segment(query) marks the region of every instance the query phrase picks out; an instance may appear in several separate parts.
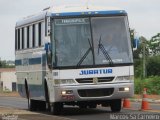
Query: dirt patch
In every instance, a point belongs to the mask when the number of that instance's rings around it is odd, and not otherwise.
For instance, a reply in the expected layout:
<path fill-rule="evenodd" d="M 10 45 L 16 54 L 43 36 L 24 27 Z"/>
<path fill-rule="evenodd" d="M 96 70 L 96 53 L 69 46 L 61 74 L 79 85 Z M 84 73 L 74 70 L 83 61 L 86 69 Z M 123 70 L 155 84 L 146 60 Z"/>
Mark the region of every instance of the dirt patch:
<path fill-rule="evenodd" d="M 26 110 L 21 110 L 13 108 L 3 107 L 0 106 L 0 120 L 5 120 L 3 119 L 8 120 L 74 120 L 72 119 L 71 119 L 63 117 L 56 116 L 42 113 L 31 112 Z"/>
<path fill-rule="evenodd" d="M 12 115 L 17 114 L 15 115 L 24 114 L 30 114 L 32 113 L 30 111 L 24 110 L 14 109 L 16 108 L 4 107 L 0 106 L 0 113 L 1 115 L 6 114 L 14 114 Z M 33 113 L 31 114 L 36 114 L 37 113 Z"/>
<path fill-rule="evenodd" d="M 8 97 L 6 96 L 11 97 L 20 97 L 19 93 L 17 92 L 0 92 L 0 96 L 3 96 Z"/>

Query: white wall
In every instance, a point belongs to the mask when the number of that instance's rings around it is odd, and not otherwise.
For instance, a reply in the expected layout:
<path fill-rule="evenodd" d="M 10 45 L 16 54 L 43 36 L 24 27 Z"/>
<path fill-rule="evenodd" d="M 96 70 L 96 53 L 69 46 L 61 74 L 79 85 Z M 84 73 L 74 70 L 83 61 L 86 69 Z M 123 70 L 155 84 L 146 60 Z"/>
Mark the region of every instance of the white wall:
<path fill-rule="evenodd" d="M 17 79 L 14 71 L 12 72 L 1 72 L 1 81 L 3 81 L 3 90 L 7 90 L 6 89 L 10 91 L 12 91 L 12 82 L 17 82 Z"/>

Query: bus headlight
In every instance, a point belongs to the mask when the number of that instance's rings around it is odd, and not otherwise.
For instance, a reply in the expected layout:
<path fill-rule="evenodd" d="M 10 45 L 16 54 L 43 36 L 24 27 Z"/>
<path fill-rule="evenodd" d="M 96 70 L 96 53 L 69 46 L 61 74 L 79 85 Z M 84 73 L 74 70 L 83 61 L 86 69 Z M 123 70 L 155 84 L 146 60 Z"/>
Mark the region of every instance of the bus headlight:
<path fill-rule="evenodd" d="M 123 88 L 119 88 L 119 92 L 129 92 L 130 90 L 130 88 L 128 87 L 121 87 Z"/>
<path fill-rule="evenodd" d="M 73 94 L 73 90 L 64 90 L 60 92 L 62 93 L 60 94 L 65 95 L 69 95 Z"/>
<path fill-rule="evenodd" d="M 124 91 L 128 91 L 126 92 L 130 91 L 130 88 L 128 87 L 126 87 L 125 86 Z"/>
<path fill-rule="evenodd" d="M 63 84 L 61 85 L 66 84 L 75 84 L 76 82 L 72 79 L 59 79 L 61 80 L 56 79 L 55 82 L 55 84 Z"/>
<path fill-rule="evenodd" d="M 134 80 L 134 76 L 132 75 L 130 76 L 119 76 L 114 80 L 117 81 L 123 81 L 121 82 L 126 81 L 133 81 Z"/>
<path fill-rule="evenodd" d="M 66 91 L 62 91 L 61 93 L 62 95 L 66 95 Z"/>

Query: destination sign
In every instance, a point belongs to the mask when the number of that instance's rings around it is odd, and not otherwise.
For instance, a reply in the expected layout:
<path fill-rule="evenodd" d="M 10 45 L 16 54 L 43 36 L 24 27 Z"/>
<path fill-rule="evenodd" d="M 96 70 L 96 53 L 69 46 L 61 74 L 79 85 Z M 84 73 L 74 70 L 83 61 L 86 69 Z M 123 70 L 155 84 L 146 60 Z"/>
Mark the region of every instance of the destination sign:
<path fill-rule="evenodd" d="M 58 25 L 66 25 L 79 24 L 89 24 L 89 19 L 87 18 L 75 18 L 71 19 L 59 19 L 55 20 L 55 24 Z"/>

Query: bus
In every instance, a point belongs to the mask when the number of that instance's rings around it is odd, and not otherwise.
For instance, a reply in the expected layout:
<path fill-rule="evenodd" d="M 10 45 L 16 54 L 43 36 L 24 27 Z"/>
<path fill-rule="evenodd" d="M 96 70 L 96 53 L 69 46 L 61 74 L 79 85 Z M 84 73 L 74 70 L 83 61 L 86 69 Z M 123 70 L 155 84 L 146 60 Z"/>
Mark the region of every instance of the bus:
<path fill-rule="evenodd" d="M 17 81 L 18 91 L 21 96 L 27 98 L 28 102 L 28 108 L 31 110 L 48 109 L 54 114 L 60 114 L 64 107 L 68 105 L 78 106 L 80 108 L 95 108 L 99 105 L 106 107 L 110 107 L 112 112 L 120 112 L 122 106 L 121 104 L 123 99 L 132 97 L 134 94 L 134 81 L 133 58 L 133 50 L 131 42 L 128 19 L 127 12 L 124 10 L 108 7 L 88 6 L 90 7 L 82 6 L 62 6 L 58 7 L 50 7 L 45 9 L 40 13 L 25 17 L 16 23 L 15 32 L 15 58 Z"/>

